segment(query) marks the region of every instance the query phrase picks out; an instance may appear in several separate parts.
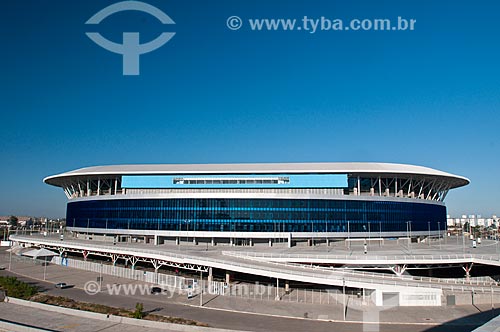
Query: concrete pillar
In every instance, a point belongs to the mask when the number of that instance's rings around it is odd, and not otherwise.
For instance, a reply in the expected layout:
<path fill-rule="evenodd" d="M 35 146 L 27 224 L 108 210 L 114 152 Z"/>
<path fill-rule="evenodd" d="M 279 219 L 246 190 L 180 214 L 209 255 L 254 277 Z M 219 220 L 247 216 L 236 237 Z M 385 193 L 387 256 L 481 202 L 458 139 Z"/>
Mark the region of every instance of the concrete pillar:
<path fill-rule="evenodd" d="M 211 240 L 211 246 L 215 246 L 215 240 L 213 237 Z"/>
<path fill-rule="evenodd" d="M 288 242 L 287 240 L 288 244 L 288 248 L 291 248 L 292 246 L 292 233 L 288 233 Z"/>
<path fill-rule="evenodd" d="M 269 247 L 272 247 L 272 240 L 273 239 L 269 238 L 269 245 L 268 243 Z"/>
<path fill-rule="evenodd" d="M 230 246 L 233 246 L 234 244 L 233 238 L 230 238 Z"/>
<path fill-rule="evenodd" d="M 278 301 L 280 300 L 279 291 L 279 280 L 277 277 L 276 282 L 276 293 L 275 300 Z"/>
<path fill-rule="evenodd" d="M 195 239 L 197 238 L 193 238 L 193 244 L 196 245 L 198 244 L 197 240 Z"/>
<path fill-rule="evenodd" d="M 326 238 L 326 245 L 327 247 L 330 246 L 330 242 L 329 238 Z"/>
<path fill-rule="evenodd" d="M 208 281 L 211 282 L 213 281 L 213 274 L 212 269 L 210 266 L 208 273 L 209 273 L 208 276 Z"/>
<path fill-rule="evenodd" d="M 226 272 L 225 277 L 225 281 L 228 285 L 230 282 L 230 276 L 229 272 Z"/>
<path fill-rule="evenodd" d="M 289 280 L 286 280 L 285 283 L 285 293 L 288 294 L 290 290 L 289 284 Z"/>
<path fill-rule="evenodd" d="M 383 306 L 383 294 L 381 290 L 374 290 L 372 293 L 372 299 L 373 303 L 377 306 Z"/>
<path fill-rule="evenodd" d="M 158 235 L 154 235 L 154 245 L 159 245 L 159 236 Z"/>
<path fill-rule="evenodd" d="M 180 242 L 179 237 L 176 237 L 176 245 L 180 245 Z"/>
<path fill-rule="evenodd" d="M 249 246 L 253 246 L 253 239 L 250 238 L 249 241 Z"/>

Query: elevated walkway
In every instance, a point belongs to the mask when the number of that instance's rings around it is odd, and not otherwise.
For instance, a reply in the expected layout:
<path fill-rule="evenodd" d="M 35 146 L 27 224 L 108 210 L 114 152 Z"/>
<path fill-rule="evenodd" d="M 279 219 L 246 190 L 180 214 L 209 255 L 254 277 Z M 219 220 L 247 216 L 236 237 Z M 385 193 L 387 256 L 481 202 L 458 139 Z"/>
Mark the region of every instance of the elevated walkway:
<path fill-rule="evenodd" d="M 31 236 L 11 235 L 10 239 L 16 243 L 28 246 L 44 247 L 59 252 L 61 257 L 66 252 L 73 252 L 82 254 L 85 260 L 89 255 L 108 257 L 115 263 L 119 259 L 124 259 L 130 262 L 133 268 L 138 261 L 150 263 L 156 270 L 163 265 L 198 271 L 207 272 L 212 268 L 284 280 L 323 285 L 371 290 L 372 298 L 377 305 L 383 305 L 384 294 L 392 294 L 399 297 L 398 305 L 441 305 L 441 298 L 443 289 L 470 291 L 478 290 L 496 292 L 500 292 L 500 288 L 492 284 L 459 284 L 440 283 L 433 280 L 418 278 L 349 271 L 345 269 L 319 268 L 294 264 L 303 261 L 352 263 L 369 262 L 384 262 L 384 264 L 399 264 L 437 261 L 437 257 L 432 260 L 422 257 L 381 257 L 373 260 L 367 257 L 359 260 L 352 257 L 341 257 L 317 255 L 313 257 L 309 255 L 303 256 L 267 254 L 249 254 L 225 252 L 223 256 L 199 250 L 191 253 L 176 253 L 169 250 L 154 250 L 149 248 L 119 244 L 110 246 L 98 243 L 94 241 L 70 240 L 59 241 L 45 238 L 40 236 Z M 466 262 L 482 261 L 481 258 L 464 256 L 465 257 L 447 257 L 442 259 L 443 262 L 459 261 Z"/>

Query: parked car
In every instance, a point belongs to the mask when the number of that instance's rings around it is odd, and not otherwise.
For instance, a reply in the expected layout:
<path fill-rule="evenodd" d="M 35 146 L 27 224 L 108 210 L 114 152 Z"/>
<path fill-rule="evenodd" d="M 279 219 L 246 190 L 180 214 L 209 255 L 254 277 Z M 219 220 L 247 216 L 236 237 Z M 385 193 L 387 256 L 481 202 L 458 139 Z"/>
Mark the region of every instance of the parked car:
<path fill-rule="evenodd" d="M 55 284 L 55 288 L 57 288 L 64 289 L 69 287 L 69 285 L 63 282 L 62 282 Z"/>
<path fill-rule="evenodd" d="M 159 287 L 152 287 L 151 290 L 151 294 L 157 295 L 155 294 L 161 294 L 163 290 Z"/>

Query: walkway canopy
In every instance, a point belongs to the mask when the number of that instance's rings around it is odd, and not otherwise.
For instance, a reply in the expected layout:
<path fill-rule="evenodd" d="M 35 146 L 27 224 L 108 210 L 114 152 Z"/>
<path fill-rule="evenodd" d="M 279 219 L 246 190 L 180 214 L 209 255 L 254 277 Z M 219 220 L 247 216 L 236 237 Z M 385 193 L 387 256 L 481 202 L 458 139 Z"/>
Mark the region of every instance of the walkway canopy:
<path fill-rule="evenodd" d="M 44 248 L 40 248 L 42 249 L 36 249 L 28 251 L 22 254 L 24 256 L 32 257 L 35 259 L 39 258 L 40 257 L 48 257 L 59 256 L 59 254 L 52 251 L 48 250 Z"/>

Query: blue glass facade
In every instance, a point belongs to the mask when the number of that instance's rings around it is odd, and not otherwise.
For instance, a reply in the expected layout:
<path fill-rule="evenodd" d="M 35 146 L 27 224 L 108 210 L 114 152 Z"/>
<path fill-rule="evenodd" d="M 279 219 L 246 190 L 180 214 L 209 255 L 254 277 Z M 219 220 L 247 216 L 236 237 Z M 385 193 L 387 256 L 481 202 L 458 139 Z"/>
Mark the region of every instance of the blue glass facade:
<path fill-rule="evenodd" d="M 411 221 L 411 231 L 422 231 L 435 230 L 446 228 L 446 207 L 442 205 L 411 202 L 346 200 L 281 199 L 127 199 L 87 200 L 67 203 L 67 225 L 71 227 L 121 229 L 162 230 L 230 231 L 251 232 L 273 232 L 277 231 L 294 232 L 347 232 L 349 227 L 349 232 L 374 232 L 407 231 L 407 221 Z"/>

